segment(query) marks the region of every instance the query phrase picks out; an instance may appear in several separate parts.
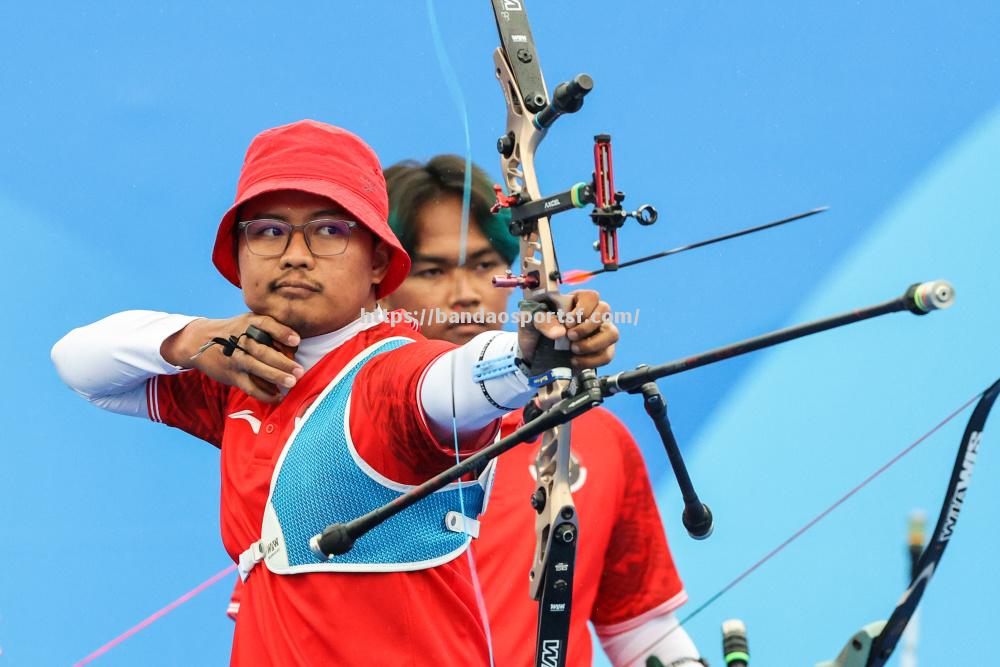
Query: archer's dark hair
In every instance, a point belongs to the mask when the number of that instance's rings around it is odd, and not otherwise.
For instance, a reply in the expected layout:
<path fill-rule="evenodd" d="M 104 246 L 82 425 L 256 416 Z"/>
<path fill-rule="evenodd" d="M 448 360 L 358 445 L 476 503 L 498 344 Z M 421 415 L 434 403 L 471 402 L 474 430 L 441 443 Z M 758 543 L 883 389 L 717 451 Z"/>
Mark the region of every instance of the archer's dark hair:
<path fill-rule="evenodd" d="M 456 155 L 437 155 L 423 165 L 414 160 L 402 161 L 384 170 L 389 200 L 389 224 L 407 252 L 412 254 L 417 241 L 415 219 L 418 212 L 427 203 L 449 196 L 463 197 L 465 174 L 465 159 Z M 492 180 L 482 168 L 472 163 L 470 197 L 470 217 L 474 220 L 495 250 L 509 263 L 513 263 L 519 252 L 519 240 L 509 232 L 508 225 L 510 219 L 509 210 L 505 209 L 494 215 L 489 211 L 496 199 Z"/>

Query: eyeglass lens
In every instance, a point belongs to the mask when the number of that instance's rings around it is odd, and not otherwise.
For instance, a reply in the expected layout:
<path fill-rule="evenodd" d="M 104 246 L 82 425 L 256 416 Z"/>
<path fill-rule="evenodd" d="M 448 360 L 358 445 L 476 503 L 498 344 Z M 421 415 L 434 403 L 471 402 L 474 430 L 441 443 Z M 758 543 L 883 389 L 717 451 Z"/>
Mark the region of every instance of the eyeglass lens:
<path fill-rule="evenodd" d="M 314 255 L 325 256 L 341 254 L 346 250 L 350 239 L 351 225 L 348 221 L 329 219 L 315 220 L 301 226 L 294 226 L 282 221 L 265 219 L 246 222 L 244 227 L 248 248 L 253 254 L 272 257 L 282 255 L 288 246 L 293 230 L 298 227 L 303 229 L 307 246 Z"/>

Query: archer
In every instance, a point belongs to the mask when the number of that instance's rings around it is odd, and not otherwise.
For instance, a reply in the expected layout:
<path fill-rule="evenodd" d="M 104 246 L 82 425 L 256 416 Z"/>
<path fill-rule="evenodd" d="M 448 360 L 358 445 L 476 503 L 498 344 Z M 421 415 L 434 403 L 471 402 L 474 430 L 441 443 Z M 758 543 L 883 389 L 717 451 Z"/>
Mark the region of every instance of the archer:
<path fill-rule="evenodd" d="M 60 375 L 73 389 L 101 408 L 170 424 L 221 448 L 221 525 L 223 542 L 247 583 L 231 656 L 231 665 L 361 664 L 368 661 L 375 645 L 384 664 L 453 664 L 455 657 L 485 665 L 489 657 L 464 553 L 487 492 L 489 473 L 442 490 L 362 540 L 344 557 L 321 558 L 309 548 L 308 534 L 386 502 L 494 439 L 502 415 L 527 403 L 536 391 L 516 365 L 510 374 L 485 382 L 490 401 L 470 379 L 476 362 L 504 357 L 530 362 L 540 336 L 561 338 L 578 325 L 547 320 L 519 331 L 476 338 L 462 347 L 425 339 L 410 326 L 393 322 L 375 304 L 398 288 L 409 271 L 410 259 L 389 227 L 384 177 L 374 152 L 355 135 L 321 122 L 303 121 L 261 132 L 248 147 L 233 206 L 222 216 L 212 259 L 224 277 L 241 288 L 249 313 L 219 321 L 144 311 L 122 312 L 66 335 L 51 352 Z M 582 368 L 609 362 L 618 333 L 614 328 L 584 332 L 589 354 L 573 356 Z M 572 305 L 588 314 L 609 308 L 592 292 L 579 292 Z"/>

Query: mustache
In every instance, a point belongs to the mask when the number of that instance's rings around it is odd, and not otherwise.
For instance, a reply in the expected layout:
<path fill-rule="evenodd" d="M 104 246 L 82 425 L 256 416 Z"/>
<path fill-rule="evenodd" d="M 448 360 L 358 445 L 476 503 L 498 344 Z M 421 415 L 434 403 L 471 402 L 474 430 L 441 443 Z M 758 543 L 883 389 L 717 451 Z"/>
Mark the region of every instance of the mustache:
<path fill-rule="evenodd" d="M 282 287 L 291 286 L 306 288 L 316 292 L 322 292 L 324 288 L 322 284 L 301 276 L 291 275 L 287 275 L 270 282 L 268 286 L 270 291 L 276 291 Z"/>

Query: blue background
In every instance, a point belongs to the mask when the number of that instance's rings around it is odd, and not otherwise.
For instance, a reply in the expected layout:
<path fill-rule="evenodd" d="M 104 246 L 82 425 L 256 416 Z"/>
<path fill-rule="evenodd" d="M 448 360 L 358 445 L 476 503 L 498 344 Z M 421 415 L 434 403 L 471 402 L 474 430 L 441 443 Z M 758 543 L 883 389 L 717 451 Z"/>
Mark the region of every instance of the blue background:
<path fill-rule="evenodd" d="M 537 154 L 542 190 L 558 191 L 590 174 L 592 134 L 613 133 L 617 184 L 634 204 L 650 201 L 662 211 L 657 226 L 624 230 L 621 253 L 628 258 L 827 204 L 832 211 L 807 222 L 658 262 L 591 282 L 619 310 L 641 309 L 638 327 L 624 327 L 614 369 L 667 360 L 792 323 L 894 297 L 912 282 L 942 277 L 955 282 L 956 308 L 918 320 L 903 313 L 662 381 L 697 486 L 718 517 L 714 538 L 695 544 L 682 531 L 676 490 L 653 429 L 636 401 L 617 398 L 611 405 L 639 438 L 658 492 L 668 534 L 694 606 L 1000 374 L 996 343 L 1000 190 L 1000 7 L 995 3 L 708 3 L 535 1 L 528 8 L 549 86 L 586 70 L 597 83 L 582 112 L 559 122 Z M 97 412 L 61 385 L 48 359 L 49 348 L 66 330 L 119 310 L 138 307 L 225 317 L 241 311 L 240 294 L 216 274 L 208 258 L 218 219 L 231 201 L 244 149 L 258 130 L 309 116 L 341 125 L 368 139 L 385 163 L 465 150 L 463 120 L 437 60 L 425 3 L 176 3 L 124 5 L 6 3 L 0 9 L 0 214 L 10 241 L 2 246 L 5 303 L 0 512 L 6 543 L 0 577 L 0 665 L 70 664 L 229 564 L 218 537 L 218 451 L 175 430 Z M 734 615 L 747 620 L 756 664 L 801 665 L 833 657 L 858 626 L 887 615 L 905 586 L 905 518 L 914 506 L 936 514 L 967 412 L 687 626 L 706 656 L 720 664 L 719 622 Z M 985 664 L 1000 585 L 995 573 L 1000 492 L 996 424 L 990 427 L 954 542 L 923 601 L 921 664 Z M 467 107 L 473 158 L 496 173 L 494 142 L 506 118 L 490 59 L 498 40 L 489 3 L 439 0 L 434 10 Z M 215 586 L 98 660 L 105 665 L 225 664 L 231 639 L 227 582 Z M 594 268 L 591 222 L 580 212 L 556 220 L 562 268 Z"/>

